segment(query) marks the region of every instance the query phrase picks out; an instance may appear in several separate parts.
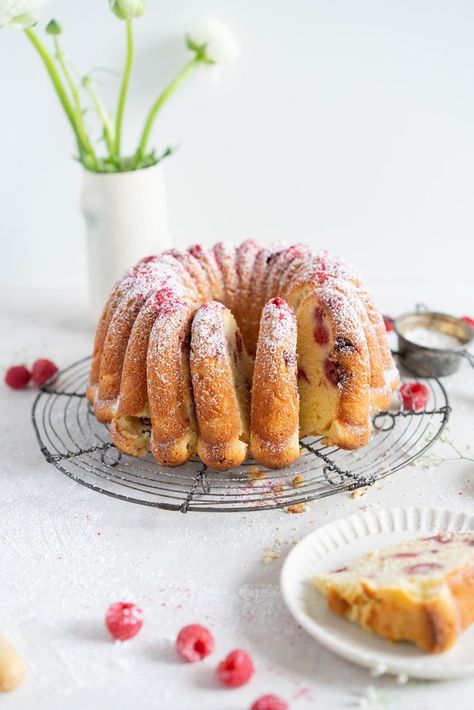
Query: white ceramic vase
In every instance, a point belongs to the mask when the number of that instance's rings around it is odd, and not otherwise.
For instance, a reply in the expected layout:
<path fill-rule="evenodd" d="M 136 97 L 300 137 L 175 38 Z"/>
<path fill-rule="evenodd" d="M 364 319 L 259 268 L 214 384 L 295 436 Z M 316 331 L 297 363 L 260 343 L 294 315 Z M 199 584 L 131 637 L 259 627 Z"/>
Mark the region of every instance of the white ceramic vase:
<path fill-rule="evenodd" d="M 126 270 L 142 257 L 155 253 L 172 246 L 168 228 L 166 198 L 162 165 L 156 165 L 145 169 L 129 172 L 100 174 L 84 171 L 81 207 L 86 222 L 90 303 L 92 315 L 98 317 L 115 282 Z"/>

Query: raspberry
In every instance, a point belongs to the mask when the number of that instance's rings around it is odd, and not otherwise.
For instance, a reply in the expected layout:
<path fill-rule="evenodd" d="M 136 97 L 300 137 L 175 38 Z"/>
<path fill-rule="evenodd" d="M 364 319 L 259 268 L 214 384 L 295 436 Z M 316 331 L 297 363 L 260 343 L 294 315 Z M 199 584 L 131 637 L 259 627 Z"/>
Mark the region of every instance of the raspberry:
<path fill-rule="evenodd" d="M 442 569 L 442 565 L 435 563 L 419 563 L 421 564 L 416 564 L 408 567 L 404 569 L 404 572 L 409 575 L 422 574 L 430 574 L 433 570 L 437 570 Z"/>
<path fill-rule="evenodd" d="M 383 316 L 384 324 L 385 322 L 385 327 L 387 332 L 391 332 L 394 331 L 393 319 L 389 316 Z"/>
<path fill-rule="evenodd" d="M 215 642 L 212 633 L 205 627 L 199 624 L 191 624 L 182 628 L 177 637 L 176 642 L 176 648 L 179 655 L 186 661 L 193 662 L 201 660 L 211 654 L 214 649 Z"/>
<path fill-rule="evenodd" d="M 39 359 L 34 362 L 32 369 L 32 379 L 36 386 L 40 387 L 47 383 L 58 371 L 58 367 L 51 361 L 47 359 Z"/>
<path fill-rule="evenodd" d="M 251 706 L 250 710 L 288 710 L 289 706 L 286 702 L 277 696 L 272 694 L 267 694 L 257 699 Z"/>
<path fill-rule="evenodd" d="M 277 308 L 281 308 L 286 306 L 286 302 L 281 298 L 280 297 L 276 297 L 272 299 L 271 303 L 277 307 Z"/>
<path fill-rule="evenodd" d="M 31 378 L 31 374 L 29 370 L 23 365 L 17 365 L 9 368 L 6 373 L 4 379 L 5 383 L 12 389 L 22 389 L 26 387 Z"/>
<path fill-rule="evenodd" d="M 105 623 L 108 630 L 115 639 L 123 641 L 130 639 L 137 635 L 142 627 L 143 623 L 143 613 L 141 609 L 132 602 L 116 602 L 110 606 L 106 614 Z"/>
<path fill-rule="evenodd" d="M 314 338 L 317 344 L 322 345 L 326 345 L 329 341 L 329 333 L 326 327 L 324 317 L 324 310 L 320 307 L 316 307 L 314 317 L 315 325 L 313 333 Z"/>
<path fill-rule="evenodd" d="M 403 408 L 406 410 L 416 411 L 424 408 L 429 397 L 429 390 L 424 384 L 417 382 L 411 382 L 413 383 L 401 385 L 400 392 L 403 403 Z"/>
<path fill-rule="evenodd" d="M 236 649 L 229 653 L 225 659 L 220 662 L 216 670 L 217 675 L 222 683 L 227 686 L 235 688 L 246 684 L 250 679 L 254 672 L 254 668 L 252 660 L 248 653 L 240 649 Z"/>
<path fill-rule="evenodd" d="M 474 329 L 474 318 L 467 316 L 463 316 L 461 319 L 467 323 Z"/>

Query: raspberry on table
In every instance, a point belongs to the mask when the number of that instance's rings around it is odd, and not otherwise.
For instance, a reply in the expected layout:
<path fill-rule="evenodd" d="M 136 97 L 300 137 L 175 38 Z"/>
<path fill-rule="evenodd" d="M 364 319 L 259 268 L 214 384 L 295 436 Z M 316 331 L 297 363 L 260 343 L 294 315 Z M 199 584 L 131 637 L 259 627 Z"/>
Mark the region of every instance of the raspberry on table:
<path fill-rule="evenodd" d="M 118 640 L 123 641 L 130 639 L 137 635 L 142 627 L 143 623 L 143 612 L 137 605 L 131 602 L 116 602 L 111 605 L 106 613 L 105 623 L 108 630 L 113 637 Z"/>
<path fill-rule="evenodd" d="M 17 365 L 9 368 L 5 374 L 4 381 L 6 385 L 13 389 L 21 389 L 25 388 L 28 384 L 31 378 L 31 374 L 29 370 L 23 365 Z"/>
<path fill-rule="evenodd" d="M 176 648 L 179 655 L 185 660 L 189 662 L 195 662 L 203 659 L 212 653 L 214 649 L 215 643 L 212 633 L 205 627 L 199 624 L 191 624 L 182 628 L 177 637 L 176 642 Z"/>
<path fill-rule="evenodd" d="M 47 359 L 42 358 L 35 361 L 32 368 L 32 379 L 36 386 L 40 387 L 46 384 L 58 371 L 58 367 L 51 361 Z"/>
<path fill-rule="evenodd" d="M 400 388 L 400 394 L 402 398 L 403 406 L 404 410 L 416 411 L 424 408 L 429 398 L 429 389 L 423 383 L 417 382 L 413 382 L 411 383 L 402 385 Z"/>
<path fill-rule="evenodd" d="M 217 676 L 224 685 L 235 688 L 246 684 L 250 679 L 254 673 L 254 666 L 250 655 L 246 652 L 240 649 L 235 649 L 227 655 L 225 659 L 219 663 L 216 670 Z"/>
<path fill-rule="evenodd" d="M 275 695 L 271 694 L 267 694 L 262 696 L 255 701 L 251 706 L 250 710 L 289 710 L 289 705 L 284 700 Z"/>
<path fill-rule="evenodd" d="M 383 318 L 385 326 L 387 332 L 391 332 L 394 331 L 393 319 L 389 316 L 384 315 Z"/>

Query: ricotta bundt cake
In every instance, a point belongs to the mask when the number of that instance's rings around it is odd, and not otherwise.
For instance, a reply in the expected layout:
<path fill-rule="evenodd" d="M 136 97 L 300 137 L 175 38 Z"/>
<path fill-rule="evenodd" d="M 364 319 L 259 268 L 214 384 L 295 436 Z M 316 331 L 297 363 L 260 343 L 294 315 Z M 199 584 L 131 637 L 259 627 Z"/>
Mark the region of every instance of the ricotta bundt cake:
<path fill-rule="evenodd" d="M 474 532 L 445 532 L 428 537 L 403 542 L 389 548 L 376 550 L 327 574 L 319 575 L 315 580 L 316 587 L 325 595 L 329 607 L 336 613 L 360 625 L 365 629 L 393 641 L 411 641 L 429 653 L 439 653 L 448 650 L 455 642 L 460 632 L 474 621 Z"/>
<path fill-rule="evenodd" d="M 286 466 L 298 456 L 298 436 L 323 436 L 328 444 L 350 449 L 364 446 L 370 438 L 370 414 L 388 408 L 399 377 L 389 349 L 383 319 L 366 287 L 353 269 L 333 255 L 303 245 L 262 247 L 250 238 L 237 247 L 222 241 L 211 248 L 195 245 L 187 250 L 172 249 L 141 260 L 114 287 L 97 326 L 87 397 L 99 422 L 110 423 L 113 443 L 127 454 L 142 456 L 150 449 L 160 464 L 177 467 L 196 454 L 211 468 L 226 469 L 245 461 L 249 448 L 258 462 L 270 467 Z"/>

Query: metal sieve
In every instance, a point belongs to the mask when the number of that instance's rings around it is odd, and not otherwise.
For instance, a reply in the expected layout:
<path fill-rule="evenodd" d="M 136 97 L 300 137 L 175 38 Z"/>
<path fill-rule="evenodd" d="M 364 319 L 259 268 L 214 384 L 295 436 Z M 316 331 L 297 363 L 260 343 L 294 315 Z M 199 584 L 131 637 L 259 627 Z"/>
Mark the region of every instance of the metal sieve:
<path fill-rule="evenodd" d="M 468 323 L 461 319 L 447 314 L 429 311 L 424 305 L 418 303 L 415 312 L 403 314 L 393 321 L 394 328 L 398 338 L 399 352 L 403 362 L 417 375 L 425 377 L 436 377 L 449 375 L 457 371 L 462 358 L 466 358 L 474 368 L 474 355 L 467 349 L 474 339 L 474 331 Z M 418 344 L 408 339 L 409 333 L 417 327 L 421 327 L 441 333 L 452 336 L 459 340 L 459 346 L 447 349 L 440 349 Z"/>

